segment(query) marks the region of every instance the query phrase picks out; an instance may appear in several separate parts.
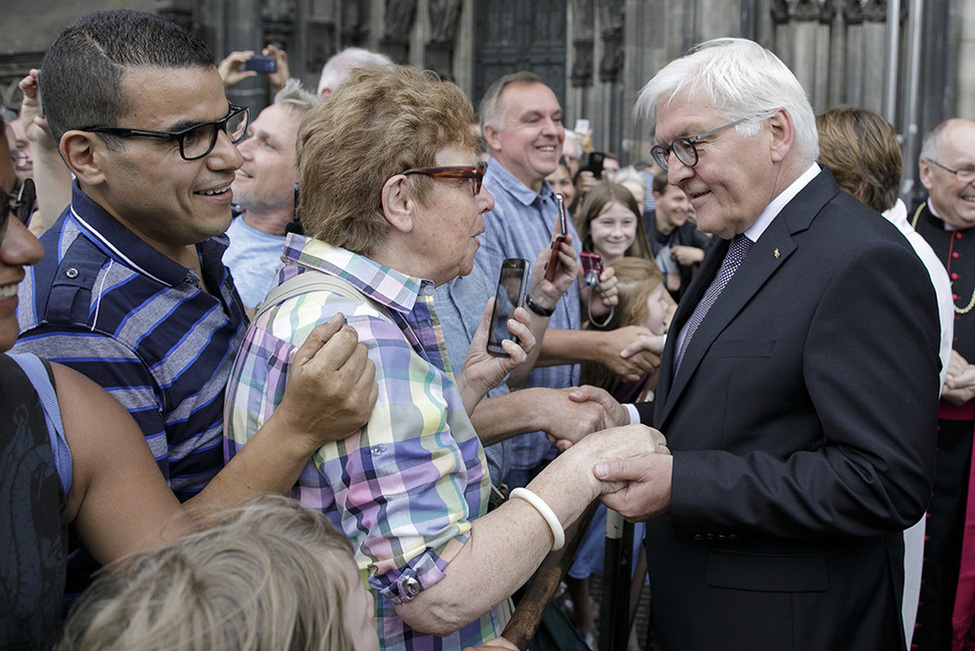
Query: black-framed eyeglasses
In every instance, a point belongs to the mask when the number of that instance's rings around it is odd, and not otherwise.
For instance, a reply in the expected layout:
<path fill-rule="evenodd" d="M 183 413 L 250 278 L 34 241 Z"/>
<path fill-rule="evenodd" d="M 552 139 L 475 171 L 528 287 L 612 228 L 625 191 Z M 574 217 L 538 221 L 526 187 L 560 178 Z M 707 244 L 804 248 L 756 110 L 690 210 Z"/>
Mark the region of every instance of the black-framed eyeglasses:
<path fill-rule="evenodd" d="M 963 184 L 968 184 L 975 181 L 975 168 L 952 169 L 932 159 L 925 159 L 927 160 L 936 166 L 950 173 L 954 174 L 958 181 Z"/>
<path fill-rule="evenodd" d="M 470 179 L 473 193 L 476 196 L 481 190 L 483 177 L 487 167 L 487 162 L 481 162 L 474 166 L 456 166 L 413 168 L 401 173 L 405 175 L 416 174 L 428 176 L 437 179 Z"/>
<path fill-rule="evenodd" d="M 709 131 L 692 137 L 682 137 L 674 139 L 670 146 L 659 144 L 651 146 L 649 150 L 652 157 L 663 170 L 667 172 L 670 154 L 673 153 L 682 164 L 687 167 L 693 167 L 698 163 L 699 157 L 695 144 L 704 138 L 715 134 L 765 114 L 761 113 L 742 118 Z"/>
<path fill-rule="evenodd" d="M 248 108 L 231 105 L 227 116 L 215 122 L 197 124 L 181 130 L 172 132 L 147 130 L 131 128 L 94 126 L 79 130 L 97 133 L 105 133 L 124 138 L 135 137 L 146 137 L 172 139 L 178 141 L 181 157 L 188 161 L 200 159 L 208 155 L 214 148 L 220 131 L 227 133 L 233 143 L 237 144 L 245 137 L 248 120 Z"/>
<path fill-rule="evenodd" d="M 2 212 L 2 224 L 0 224 L 0 233 L 5 233 L 9 215 L 13 214 L 25 226 L 29 224 L 36 198 L 35 186 L 32 179 L 26 177 L 15 195 L 8 195 L 0 190 L 0 212 Z"/>

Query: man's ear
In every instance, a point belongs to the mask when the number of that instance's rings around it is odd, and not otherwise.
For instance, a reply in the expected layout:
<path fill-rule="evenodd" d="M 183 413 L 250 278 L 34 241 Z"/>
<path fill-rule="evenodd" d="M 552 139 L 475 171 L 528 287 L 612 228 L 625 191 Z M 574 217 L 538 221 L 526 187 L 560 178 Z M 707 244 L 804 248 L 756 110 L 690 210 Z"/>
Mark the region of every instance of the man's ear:
<path fill-rule="evenodd" d="M 82 184 L 94 186 L 104 182 L 105 178 L 102 166 L 105 160 L 106 144 L 91 133 L 77 130 L 70 130 L 63 134 L 60 143 L 60 153 L 69 168 Z"/>
<path fill-rule="evenodd" d="M 932 176 L 933 172 L 932 166 L 927 158 L 919 158 L 919 177 L 924 187 L 930 192 L 930 191 L 934 183 Z"/>
<path fill-rule="evenodd" d="M 489 124 L 484 124 L 482 128 L 482 134 L 491 151 L 495 151 L 500 149 L 500 131 L 491 125 Z"/>
<path fill-rule="evenodd" d="M 417 203 L 407 177 L 401 174 L 397 174 L 386 181 L 382 189 L 382 206 L 385 218 L 392 228 L 403 233 L 408 233 L 412 231 L 414 225 L 413 220 L 413 214 Z"/>
<path fill-rule="evenodd" d="M 780 109 L 768 119 L 772 137 L 770 145 L 772 160 L 777 163 L 782 161 L 793 147 L 795 139 L 794 127 L 791 118 L 784 109 Z"/>

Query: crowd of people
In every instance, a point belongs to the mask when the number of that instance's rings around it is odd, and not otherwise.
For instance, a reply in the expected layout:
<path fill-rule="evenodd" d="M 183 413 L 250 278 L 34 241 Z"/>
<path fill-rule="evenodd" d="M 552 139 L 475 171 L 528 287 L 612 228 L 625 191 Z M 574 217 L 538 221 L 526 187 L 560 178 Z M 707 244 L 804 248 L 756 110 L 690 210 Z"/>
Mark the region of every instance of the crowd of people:
<path fill-rule="evenodd" d="M 560 101 L 539 76 L 524 70 L 497 79 L 476 107 L 455 84 L 364 49 L 345 49 L 327 63 L 314 93 L 289 76 L 287 53 L 270 44 L 260 52 L 277 63 L 265 76 L 275 100 L 257 115 L 228 101 L 224 89 L 258 73 L 244 67 L 255 51 L 232 52 L 219 63 L 203 40 L 153 14 L 121 10 L 89 14 L 64 30 L 20 86 L 24 99 L 0 143 L 0 289 L 1 513 L 8 524 L 0 558 L 0 647 L 77 649 L 515 649 L 502 635 L 518 591 L 593 501 L 603 502 L 568 574 L 580 649 L 597 634 L 586 579 L 601 568 L 607 507 L 637 523 L 635 583 L 649 575 L 655 633 L 662 649 L 963 649 L 975 639 L 975 498 L 969 498 L 975 406 L 975 342 L 965 325 L 975 291 L 967 234 L 975 222 L 975 121 L 957 118 L 933 126 L 924 141 L 919 168 L 929 198 L 910 212 L 898 195 L 902 158 L 894 130 L 880 115 L 842 106 L 816 117 L 797 78 L 773 53 L 746 39 L 715 39 L 666 65 L 643 88 L 635 108 L 653 127 L 647 161 L 623 167 L 614 153 L 596 151 L 585 125 L 566 130 Z M 488 352 L 496 283 L 507 260 L 525 260 L 525 299 L 509 313 L 501 352 Z"/>

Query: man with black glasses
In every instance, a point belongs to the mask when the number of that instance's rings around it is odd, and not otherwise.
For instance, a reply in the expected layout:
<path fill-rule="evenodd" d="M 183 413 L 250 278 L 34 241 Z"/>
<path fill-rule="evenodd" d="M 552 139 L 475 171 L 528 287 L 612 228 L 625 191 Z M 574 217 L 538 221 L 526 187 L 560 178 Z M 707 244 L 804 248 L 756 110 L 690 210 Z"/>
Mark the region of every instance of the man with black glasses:
<path fill-rule="evenodd" d="M 70 205 L 41 239 L 46 255 L 29 271 L 20 291 L 18 352 L 30 352 L 75 368 L 108 390 L 136 419 L 167 482 L 181 502 L 195 496 L 222 467 L 223 401 L 230 366 L 242 341 L 247 317 L 222 258 L 231 217 L 232 183 L 242 158 L 235 145 L 245 134 L 248 110 L 229 104 L 211 52 L 201 40 L 155 15 L 129 10 L 90 14 L 62 32 L 45 56 L 41 81 L 47 120 L 60 154 L 76 177 Z M 355 430 L 368 414 L 373 372 L 364 362 L 364 349 L 350 376 L 366 379 L 343 386 L 338 372 L 312 414 L 304 414 L 304 405 L 292 404 L 285 436 L 248 479 L 256 481 L 286 457 L 287 472 L 275 478 L 281 491 L 289 489 L 314 446 L 302 430 L 314 420 L 341 438 Z M 352 420 L 322 418 L 321 407 L 360 413 Z"/>

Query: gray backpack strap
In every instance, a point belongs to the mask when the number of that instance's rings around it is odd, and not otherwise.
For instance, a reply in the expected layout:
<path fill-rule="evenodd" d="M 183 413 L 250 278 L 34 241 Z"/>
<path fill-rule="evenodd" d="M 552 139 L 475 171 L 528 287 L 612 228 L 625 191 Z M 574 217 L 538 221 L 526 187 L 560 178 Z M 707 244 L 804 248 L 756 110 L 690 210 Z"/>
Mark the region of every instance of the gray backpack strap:
<path fill-rule="evenodd" d="M 299 274 L 272 289 L 256 310 L 253 321 L 273 307 L 292 298 L 316 291 L 328 291 L 340 294 L 356 300 L 364 304 L 372 304 L 378 308 L 381 313 L 387 314 L 384 308 L 372 301 L 348 282 L 321 272 L 311 270 Z"/>

